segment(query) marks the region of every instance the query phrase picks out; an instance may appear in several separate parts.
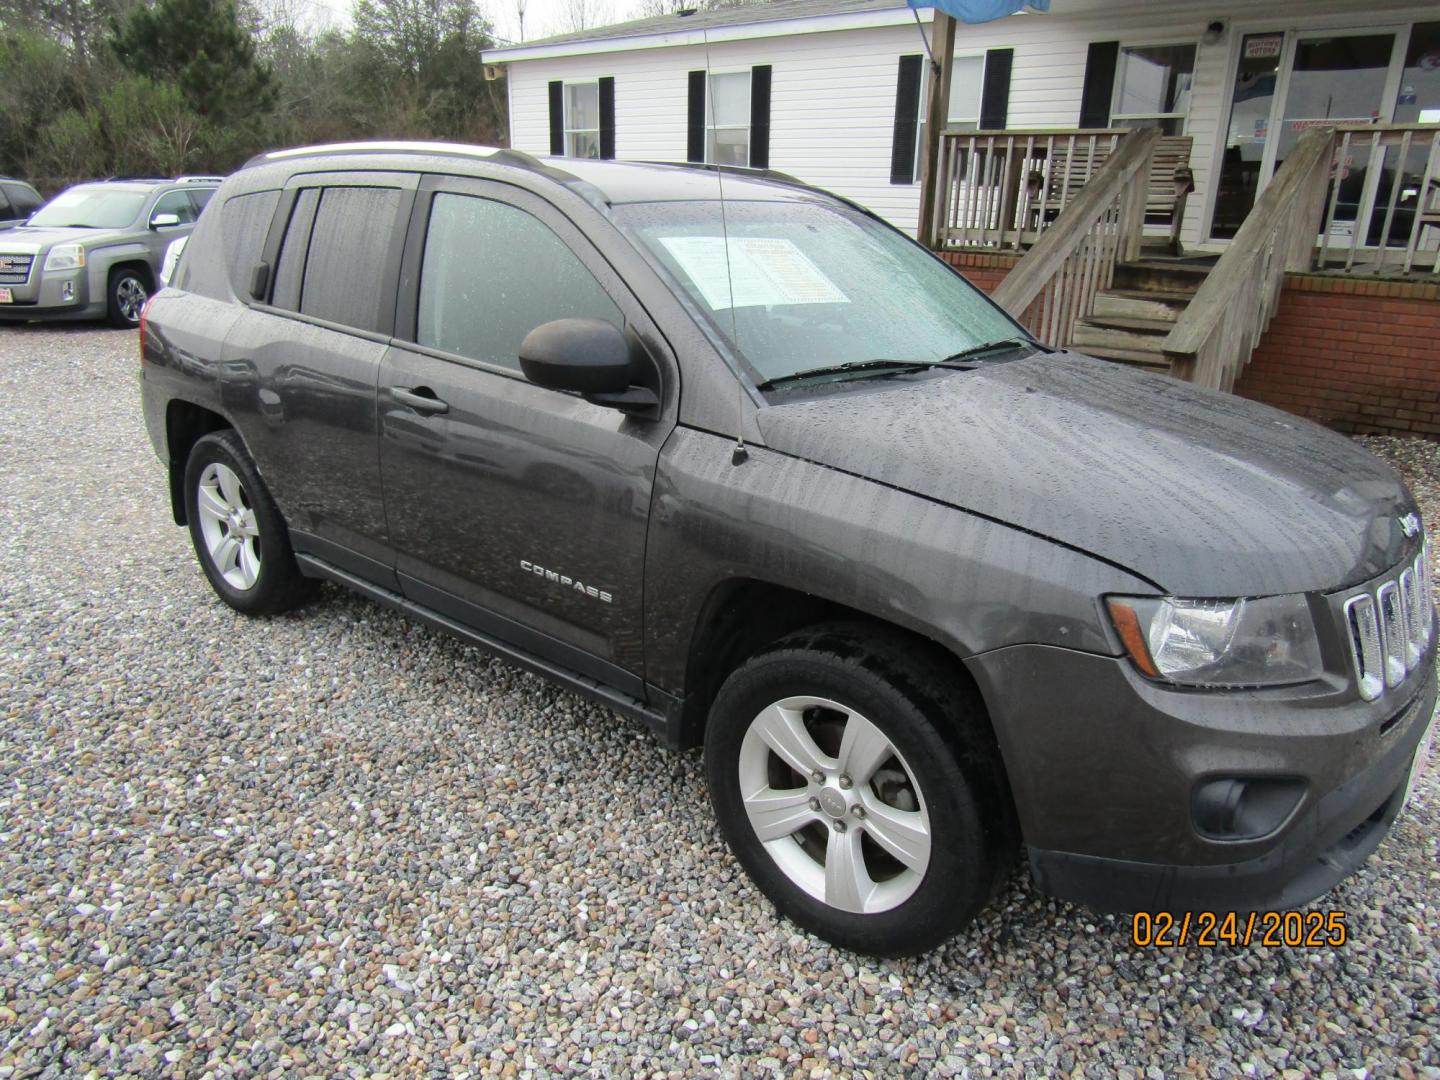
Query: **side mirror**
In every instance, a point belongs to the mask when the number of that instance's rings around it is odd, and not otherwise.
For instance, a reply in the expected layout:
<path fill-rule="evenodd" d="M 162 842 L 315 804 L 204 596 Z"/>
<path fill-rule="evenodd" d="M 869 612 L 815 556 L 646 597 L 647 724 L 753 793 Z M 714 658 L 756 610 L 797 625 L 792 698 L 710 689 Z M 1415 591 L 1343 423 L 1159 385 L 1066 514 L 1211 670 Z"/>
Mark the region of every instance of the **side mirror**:
<path fill-rule="evenodd" d="M 149 225 L 151 229 L 155 229 L 179 226 L 181 222 L 179 214 L 169 213 L 159 213 L 152 216 Z"/>
<path fill-rule="evenodd" d="M 633 385 L 637 372 L 631 345 L 624 332 L 607 322 L 586 318 L 566 318 L 545 323 L 531 331 L 522 342 L 519 353 L 521 369 L 530 381 L 545 388 L 580 393 L 587 401 L 631 413 L 650 413 L 660 404 L 654 392 L 643 386 Z"/>

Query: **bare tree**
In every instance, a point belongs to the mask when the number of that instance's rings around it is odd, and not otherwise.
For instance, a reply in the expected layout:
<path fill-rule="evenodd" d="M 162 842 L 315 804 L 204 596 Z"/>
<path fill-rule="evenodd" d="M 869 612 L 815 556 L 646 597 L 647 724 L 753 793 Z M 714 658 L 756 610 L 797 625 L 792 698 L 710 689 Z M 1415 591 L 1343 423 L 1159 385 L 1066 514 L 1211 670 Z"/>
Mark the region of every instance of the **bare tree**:
<path fill-rule="evenodd" d="M 609 0 L 562 0 L 560 7 L 560 21 L 563 32 L 577 32 L 604 25 L 613 20 L 611 5 Z"/>

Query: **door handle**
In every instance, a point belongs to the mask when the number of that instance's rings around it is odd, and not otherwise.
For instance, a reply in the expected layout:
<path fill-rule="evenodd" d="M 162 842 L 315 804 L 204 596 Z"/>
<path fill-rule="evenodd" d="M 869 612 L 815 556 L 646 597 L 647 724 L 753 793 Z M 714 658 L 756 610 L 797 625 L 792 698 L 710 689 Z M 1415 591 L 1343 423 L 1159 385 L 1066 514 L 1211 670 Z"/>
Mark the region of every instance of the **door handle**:
<path fill-rule="evenodd" d="M 423 386 L 412 388 L 392 386 L 390 392 L 392 398 L 413 410 L 425 414 L 441 414 L 448 411 L 450 405 L 436 397 L 433 390 Z"/>

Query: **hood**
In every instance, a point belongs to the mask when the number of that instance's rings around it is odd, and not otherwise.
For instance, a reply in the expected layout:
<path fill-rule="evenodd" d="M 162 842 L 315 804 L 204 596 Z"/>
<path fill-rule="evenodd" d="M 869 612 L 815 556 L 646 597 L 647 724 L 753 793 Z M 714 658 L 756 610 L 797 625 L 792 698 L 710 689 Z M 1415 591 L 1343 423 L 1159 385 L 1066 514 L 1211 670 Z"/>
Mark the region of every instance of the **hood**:
<path fill-rule="evenodd" d="M 117 230 L 78 227 L 60 228 L 56 227 L 44 228 L 18 226 L 4 232 L 3 244 L 6 250 L 34 254 L 58 244 L 81 243 L 103 236 Z"/>
<path fill-rule="evenodd" d="M 1058 353 L 981 366 L 972 371 L 901 381 L 867 382 L 850 391 L 770 406 L 757 415 L 766 444 L 773 449 L 892 486 L 1050 538 L 1133 571 L 1172 595 L 1249 596 L 1340 588 L 1375 576 L 1399 560 L 1407 544 L 1397 518 L 1414 507 L 1396 471 L 1347 438 L 1257 403 L 1072 353 Z"/>

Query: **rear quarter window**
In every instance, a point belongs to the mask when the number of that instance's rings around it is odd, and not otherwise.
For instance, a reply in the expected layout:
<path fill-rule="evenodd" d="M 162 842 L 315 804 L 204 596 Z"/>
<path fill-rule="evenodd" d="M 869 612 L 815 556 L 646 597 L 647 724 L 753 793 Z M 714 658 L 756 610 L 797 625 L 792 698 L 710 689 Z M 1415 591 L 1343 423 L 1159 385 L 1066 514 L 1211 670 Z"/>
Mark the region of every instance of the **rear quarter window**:
<path fill-rule="evenodd" d="M 229 280 L 236 295 L 248 298 L 251 278 L 255 267 L 261 259 L 264 243 L 281 194 L 277 189 L 235 196 L 227 199 L 221 208 L 222 241 Z"/>

